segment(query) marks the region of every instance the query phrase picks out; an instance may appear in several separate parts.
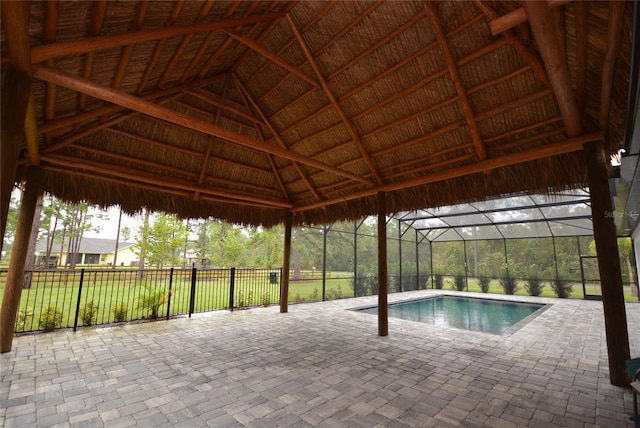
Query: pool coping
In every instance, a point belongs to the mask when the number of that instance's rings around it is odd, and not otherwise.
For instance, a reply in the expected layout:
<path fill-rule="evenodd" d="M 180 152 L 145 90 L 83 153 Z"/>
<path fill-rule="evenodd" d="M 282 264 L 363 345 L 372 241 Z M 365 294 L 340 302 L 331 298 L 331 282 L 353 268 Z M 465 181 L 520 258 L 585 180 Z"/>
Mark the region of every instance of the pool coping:
<path fill-rule="evenodd" d="M 404 300 L 395 300 L 392 302 L 388 302 L 388 306 L 428 300 L 443 297 L 452 297 L 465 299 L 488 300 L 500 302 L 517 303 L 529 305 L 536 305 L 541 307 L 538 310 L 528 315 L 513 325 L 503 331 L 499 332 L 469 329 L 452 326 L 445 327 L 459 330 L 480 333 L 490 334 L 496 336 L 509 336 L 513 334 L 554 306 L 554 303 L 533 302 L 522 300 L 503 299 L 495 297 L 474 296 L 462 295 L 454 293 L 443 292 L 424 297 L 415 297 Z M 377 303 L 357 307 L 347 308 L 347 310 L 358 312 L 368 309 L 375 308 L 379 305 Z M 397 320 L 429 325 L 434 324 L 406 319 L 397 317 L 391 317 Z M 511 296 L 516 298 L 519 296 Z"/>

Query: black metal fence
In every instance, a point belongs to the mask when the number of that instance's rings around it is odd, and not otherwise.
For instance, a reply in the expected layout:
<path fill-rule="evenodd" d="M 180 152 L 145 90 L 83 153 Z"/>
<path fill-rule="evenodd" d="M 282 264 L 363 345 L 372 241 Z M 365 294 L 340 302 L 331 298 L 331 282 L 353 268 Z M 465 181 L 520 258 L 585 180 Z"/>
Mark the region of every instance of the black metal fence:
<path fill-rule="evenodd" d="M 35 270 L 26 272 L 14 332 L 19 333 L 76 327 L 156 319 L 224 309 L 234 309 L 258 306 L 268 306 L 280 302 L 281 269 L 236 268 L 224 269 L 199 269 L 194 267 L 189 269 L 101 270 L 88 269 L 72 270 Z M 6 270 L 0 272 L 0 283 L 5 284 Z"/>

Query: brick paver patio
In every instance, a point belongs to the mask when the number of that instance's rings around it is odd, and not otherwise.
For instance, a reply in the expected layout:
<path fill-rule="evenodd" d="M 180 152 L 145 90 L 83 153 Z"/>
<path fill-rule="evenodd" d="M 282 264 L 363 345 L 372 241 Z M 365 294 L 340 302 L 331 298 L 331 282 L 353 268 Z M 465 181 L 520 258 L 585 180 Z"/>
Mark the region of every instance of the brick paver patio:
<path fill-rule="evenodd" d="M 14 339 L 14 351 L 1 355 L 1 394 L 0 427 L 98 426 L 119 427 L 376 427 L 430 426 L 551 427 L 631 427 L 631 390 L 610 385 L 601 302 L 591 301 L 518 297 L 514 300 L 532 300 L 553 306 L 509 336 L 447 328 L 390 318 L 389 337 L 377 337 L 377 317 L 345 309 L 376 303 L 376 296 L 291 306 L 288 314 L 280 314 L 277 306 L 232 312 L 223 311 L 167 321 L 22 336 Z M 632 356 L 640 356 L 640 304 L 627 304 Z M 441 293 L 431 290 L 390 295 L 390 302 Z"/>

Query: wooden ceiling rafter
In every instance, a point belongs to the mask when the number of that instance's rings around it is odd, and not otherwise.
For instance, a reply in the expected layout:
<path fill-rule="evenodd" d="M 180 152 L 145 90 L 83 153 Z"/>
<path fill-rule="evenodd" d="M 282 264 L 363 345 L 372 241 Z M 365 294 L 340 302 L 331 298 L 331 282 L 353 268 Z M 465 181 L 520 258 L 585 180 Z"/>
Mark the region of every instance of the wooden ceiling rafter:
<path fill-rule="evenodd" d="M 184 36 L 180 43 L 160 77 L 156 85 L 156 89 L 159 90 L 163 89 L 175 67 L 181 58 L 187 46 L 195 35 L 195 33 L 191 33 Z M 202 23 L 215 3 L 215 0 L 207 0 L 202 7 L 199 14 L 194 23 Z M 236 9 L 238 0 L 235 0 L 229 9 Z M 228 11 L 223 18 L 224 19 L 231 15 Z"/>
<path fill-rule="evenodd" d="M 199 188 L 190 181 L 173 177 L 172 180 L 164 180 L 162 175 L 147 172 L 143 172 L 116 165 L 105 166 L 99 162 L 85 160 L 81 166 L 80 171 L 90 171 L 97 172 L 105 176 L 109 176 L 128 180 L 130 184 L 132 181 L 185 191 L 191 194 L 198 189 L 204 194 L 208 194 L 233 200 L 240 202 L 251 202 L 270 207 L 279 208 L 290 208 L 292 204 L 285 202 L 281 202 L 258 197 L 254 195 L 247 195 L 235 190 L 233 193 L 218 190 L 210 187 L 203 187 Z M 61 166 L 68 168 L 65 172 L 77 171 L 78 166 L 74 157 L 60 154 L 43 155 L 43 160 L 50 164 Z"/>
<path fill-rule="evenodd" d="M 368 189 L 312 204 L 292 208 L 292 212 L 301 212 L 321 208 L 351 200 L 372 196 L 381 191 L 388 192 L 396 191 L 427 184 L 484 172 L 508 166 L 582 150 L 585 143 L 602 140 L 604 136 L 601 131 L 569 139 L 557 144 L 543 146 L 499 157 L 489 158 L 472 164 L 447 169 L 423 176 L 387 184 L 376 188 Z"/>
<path fill-rule="evenodd" d="M 320 87 L 320 85 L 318 81 L 300 69 L 299 66 L 294 65 L 283 59 L 281 57 L 265 48 L 260 44 L 234 31 L 225 28 L 223 31 L 238 42 L 243 44 L 257 53 L 261 55 L 273 63 L 287 70 L 298 77 L 306 81 L 313 86 Z"/>
<path fill-rule="evenodd" d="M 499 153 L 506 154 L 503 152 L 506 152 L 523 147 L 531 143 L 543 141 L 548 138 L 558 137 L 563 135 L 564 131 L 561 127 L 560 129 L 555 129 L 548 131 L 539 133 L 530 137 L 526 137 L 496 145 L 488 147 L 488 151 L 493 154 Z"/>
<path fill-rule="evenodd" d="M 97 37 L 101 32 L 105 17 L 108 4 L 108 0 L 98 0 L 92 3 L 92 15 L 89 33 L 91 37 Z M 86 52 L 83 65 L 83 77 L 90 80 L 93 72 L 93 67 L 95 56 L 95 51 Z M 86 109 L 87 98 L 86 94 L 78 93 L 78 110 L 82 112 Z M 55 65 L 51 62 L 55 60 L 52 59 L 46 62 L 48 66 L 52 67 Z"/>
<path fill-rule="evenodd" d="M 117 128 L 107 128 L 105 131 L 131 138 L 162 149 L 166 149 L 200 158 L 203 157 L 202 151 L 187 148 L 163 142 L 124 131 Z M 267 173 L 270 171 L 268 170 L 246 164 L 242 164 L 226 159 L 210 156 L 216 163 L 234 167 L 241 167 L 252 173 L 254 172 L 258 174 Z"/>
<path fill-rule="evenodd" d="M 251 111 L 244 111 L 229 104 L 232 103 L 218 101 L 213 93 L 209 92 L 206 93 L 201 89 L 197 91 L 192 89 L 184 92 L 186 95 L 190 95 L 222 110 L 225 110 L 236 115 L 248 120 L 249 121 L 261 125 L 265 125 L 264 120 L 251 114 Z"/>
<path fill-rule="evenodd" d="M 284 142 L 277 131 L 248 91 L 248 90 L 235 74 L 232 74 L 233 79 L 239 91 L 247 102 L 250 103 L 253 108 L 261 118 L 265 125 L 269 130 L 280 147 L 287 150 L 291 150 Z M 307 174 L 298 163 L 299 162 L 291 161 L 298 175 L 304 182 L 307 187 L 316 200 L 320 200 L 322 199 L 320 195 L 316 190 L 314 184 L 308 179 Z M 259 131 L 260 138 L 263 138 L 262 133 Z M 277 168 L 274 172 L 278 175 Z"/>
<path fill-rule="evenodd" d="M 266 154 L 268 160 L 273 174 L 277 181 L 282 193 L 283 198 L 290 202 L 291 198 L 288 190 L 283 180 L 279 170 L 271 154 Z M 240 95 L 244 103 L 247 110 L 250 110 L 250 102 L 247 95 L 245 94 L 243 90 L 240 90 Z M 265 142 L 264 138 L 258 124 L 254 122 L 254 127 L 256 134 L 260 138 L 262 142 Z M 234 80 L 238 80 L 237 76 L 233 75 Z"/>
<path fill-rule="evenodd" d="M 153 70 L 159 59 L 165 44 L 168 39 L 167 37 L 158 39 L 151 58 L 146 68 L 134 94 L 140 96 L 144 91 Z M 185 0 L 177 0 L 175 3 L 170 16 L 167 20 L 165 27 L 170 27 L 174 26 L 184 6 Z"/>
<path fill-rule="evenodd" d="M 56 39 L 58 19 L 58 0 L 52 0 L 47 2 L 46 3 L 44 42 L 47 43 L 54 43 Z M 57 86 L 53 84 L 47 83 L 46 89 L 45 110 L 45 120 L 51 120 L 55 118 L 56 114 Z M 44 134 L 45 142 L 49 143 L 51 138 L 50 134 Z M 55 66 L 55 60 L 49 60 L 46 65 L 53 67 Z"/>
<path fill-rule="evenodd" d="M 585 104 L 587 57 L 587 12 L 588 2 L 582 1 L 575 1 L 573 5 L 575 13 L 575 22 L 574 26 L 575 30 L 575 61 L 576 65 L 575 74 L 576 90 L 575 88 L 576 98 L 579 109 L 584 110 Z"/>
<path fill-rule="evenodd" d="M 497 35 L 527 21 L 527 16 L 523 7 L 521 7 L 505 15 L 491 19 L 490 28 L 493 35 Z M 547 3 L 550 8 L 557 8 L 571 1 L 572 0 L 548 0 Z"/>
<path fill-rule="evenodd" d="M 499 141 L 504 139 L 515 135 L 524 133 L 556 123 L 562 123 L 562 117 L 555 117 L 542 121 L 538 122 L 516 129 L 511 130 L 495 136 L 484 139 L 485 144 L 489 145 L 494 142 Z"/>
<path fill-rule="evenodd" d="M 617 0 L 612 0 L 608 2 L 609 8 L 609 18 L 607 22 L 607 39 L 603 62 L 601 84 L 602 85 L 598 123 L 600 129 L 605 129 L 608 123 L 609 109 L 613 87 L 613 77 L 615 69 L 615 64 L 618 53 L 621 40 L 625 7 L 624 2 Z"/>
<path fill-rule="evenodd" d="M 466 151 L 465 155 L 452 158 L 447 160 L 451 160 L 454 162 L 459 162 L 468 160 L 473 154 L 468 154 L 468 149 L 474 150 L 473 142 L 463 144 L 435 152 L 419 160 L 414 159 L 401 163 L 391 165 L 381 170 L 386 176 L 387 178 L 392 179 L 398 176 L 415 173 L 425 168 L 436 168 L 440 166 L 438 163 L 431 164 L 427 163 L 431 160 L 462 150 Z M 391 171 L 396 169 L 405 169 L 401 173 L 391 174 Z M 420 164 L 420 167 L 411 169 L 415 164 Z"/>
<path fill-rule="evenodd" d="M 535 53 L 511 30 L 508 29 L 500 33 L 508 42 L 512 47 L 532 68 L 540 80 L 548 87 L 551 85 L 545 68 Z M 485 1 L 479 0 L 474 0 L 474 4 L 486 15 L 489 20 L 493 20 L 498 18 L 497 14 L 491 6 L 487 5 Z"/>
<path fill-rule="evenodd" d="M 32 52 L 29 39 L 29 29 L 30 9 L 31 5 L 29 2 L 13 1 L 3 1 L 1 10 L 2 16 L 2 24 L 5 34 L 10 34 L 6 39 L 7 50 L 11 56 L 10 66 L 21 71 L 32 77 L 32 66 L 30 59 Z M 25 120 L 23 126 L 29 159 L 32 165 L 39 165 L 40 161 L 40 156 L 38 142 L 36 107 L 32 84 L 27 98 L 28 99 Z"/>
<path fill-rule="evenodd" d="M 98 50 L 120 47 L 133 43 L 133 44 L 154 41 L 163 38 L 182 36 L 192 33 L 206 32 L 270 21 L 284 17 L 284 12 L 275 12 L 258 16 L 222 21 L 211 22 L 182 26 L 176 26 L 122 33 L 113 35 L 90 37 L 84 39 L 36 46 L 31 49 L 31 64 L 37 64 L 53 59 L 83 54 Z M 0 60 L 0 64 L 9 63 L 9 55 L 3 54 Z"/>
<path fill-rule="evenodd" d="M 190 111 L 197 112 L 206 116 L 210 118 L 214 118 L 217 114 L 217 112 L 212 112 L 199 107 L 194 106 L 181 100 L 176 99 L 172 101 L 172 106 L 179 106 L 185 110 Z M 230 117 L 225 116 L 225 120 L 230 124 L 234 124 L 239 128 L 243 128 L 249 130 L 254 130 L 253 121 L 251 126 L 245 123 Z"/>
<path fill-rule="evenodd" d="M 33 68 L 35 77 L 61 85 L 73 90 L 85 92 L 89 95 L 141 112 L 149 116 L 209 135 L 213 135 L 225 140 L 254 150 L 268 153 L 291 160 L 295 160 L 315 168 L 326 170 L 338 175 L 371 185 L 371 181 L 360 176 L 340 169 L 311 158 L 270 145 L 237 133 L 185 115 L 128 94 L 105 87 L 77 76 L 41 65 L 34 65 Z"/>
<path fill-rule="evenodd" d="M 38 127 L 38 132 L 41 134 L 83 123 L 92 120 L 105 114 L 118 114 L 128 109 L 116 104 L 98 107 L 92 110 L 64 117 L 51 121 L 45 122 Z M 155 92 L 141 97 L 141 99 L 153 102 L 164 97 L 179 94 L 184 91 L 199 86 L 205 86 L 227 75 L 222 74 L 201 80 L 191 82 L 187 84 L 177 86 L 164 90 Z"/>
<path fill-rule="evenodd" d="M 375 179 L 378 185 L 382 185 L 383 181 L 376 168 L 369 154 L 363 144 L 351 121 L 346 115 L 344 111 L 333 94 L 321 72 L 310 51 L 292 19 L 289 13 L 285 17 L 301 49 L 306 57 L 307 61 L 314 71 L 323 91 L 324 95 L 328 98 L 333 108 L 338 114 L 342 123 L 348 131 L 362 158 L 365 162 L 370 172 Z"/>
<path fill-rule="evenodd" d="M 454 165 L 461 166 L 469 163 L 476 159 L 475 153 L 471 153 L 455 157 L 424 165 L 426 164 L 421 163 L 421 166 L 404 171 L 400 171 L 396 173 L 390 174 L 387 177 L 391 180 L 399 177 L 401 178 L 415 174 L 434 173 L 441 169 L 446 167 L 448 168 Z"/>
<path fill-rule="evenodd" d="M 560 51 L 557 33 L 548 3 L 527 0 L 522 3 L 545 66 L 553 92 L 562 115 L 566 132 L 569 137 L 576 137 L 582 133 L 581 114 L 576 102 L 569 76 L 564 52 Z"/>
<path fill-rule="evenodd" d="M 214 141 L 214 136 L 208 136 L 207 147 L 204 155 L 197 182 L 198 186 L 202 186 L 204 182 L 209 164 L 210 159 Z M 215 113 L 214 124 L 219 126 L 219 122 L 222 110 L 221 108 L 218 108 L 217 112 Z M 224 92 L 222 96 L 222 102 L 226 101 L 229 86 L 224 84 Z M 193 196 L 194 200 L 199 200 L 201 192 L 198 189 Z"/>

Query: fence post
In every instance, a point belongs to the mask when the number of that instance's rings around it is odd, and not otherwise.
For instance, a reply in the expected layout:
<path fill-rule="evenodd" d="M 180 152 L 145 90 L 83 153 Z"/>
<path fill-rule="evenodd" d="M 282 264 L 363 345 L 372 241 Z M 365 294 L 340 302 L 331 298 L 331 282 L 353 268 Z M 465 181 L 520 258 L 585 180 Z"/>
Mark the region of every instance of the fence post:
<path fill-rule="evenodd" d="M 166 319 L 169 320 L 170 316 L 170 309 L 172 290 L 172 283 L 173 279 L 174 269 L 175 268 L 171 267 L 170 272 L 169 287 L 169 291 L 167 304 L 167 308 Z"/>
<path fill-rule="evenodd" d="M 80 305 L 82 289 L 85 270 L 84 268 L 81 269 L 80 278 L 78 296 L 76 307 L 75 317 L 74 322 L 73 331 L 75 332 L 77 329 L 79 313 L 80 309 Z"/>
<path fill-rule="evenodd" d="M 194 264 L 192 268 L 191 287 L 190 298 L 189 311 L 189 315 L 187 316 L 191 317 L 191 316 L 194 311 L 195 296 L 196 288 L 196 281 L 197 269 Z"/>
<path fill-rule="evenodd" d="M 229 304 L 230 310 L 233 311 L 234 307 L 234 300 L 235 280 L 235 272 L 236 268 L 232 267 L 231 269 L 230 267 L 230 285 Z"/>
<path fill-rule="evenodd" d="M 279 272 L 280 270 L 280 277 L 278 285 L 278 296 L 281 296 L 282 285 L 282 281 L 283 267 L 280 267 Z M 280 299 L 278 297 L 278 305 Z M 639 298 L 640 300 L 640 297 Z"/>

